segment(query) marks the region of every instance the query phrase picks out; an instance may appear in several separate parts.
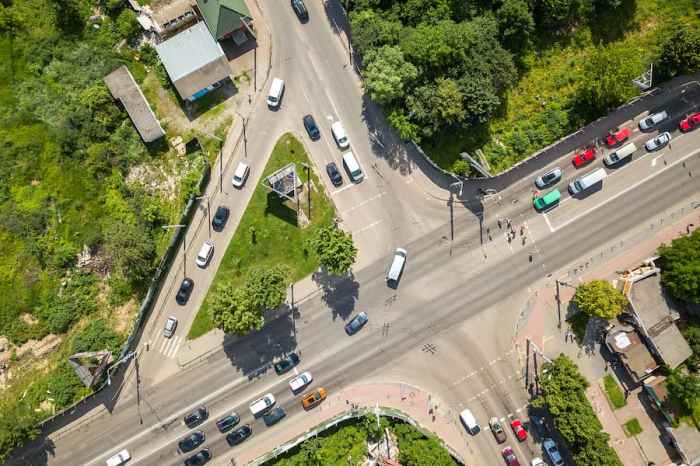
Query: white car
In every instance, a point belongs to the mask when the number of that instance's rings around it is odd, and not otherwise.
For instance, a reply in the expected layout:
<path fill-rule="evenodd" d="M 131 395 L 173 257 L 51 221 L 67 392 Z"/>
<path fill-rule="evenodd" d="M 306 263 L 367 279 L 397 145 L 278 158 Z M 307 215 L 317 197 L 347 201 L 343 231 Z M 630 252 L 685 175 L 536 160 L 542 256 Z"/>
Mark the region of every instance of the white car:
<path fill-rule="evenodd" d="M 563 459 L 555 443 L 551 438 L 546 438 L 542 443 L 543 448 L 549 457 L 554 466 L 564 466 L 565 464 Z"/>
<path fill-rule="evenodd" d="M 345 130 L 341 122 L 336 120 L 331 126 L 331 130 L 333 137 L 337 144 L 341 149 L 347 149 L 350 145 L 349 139 Z"/>
<path fill-rule="evenodd" d="M 663 121 L 669 117 L 666 111 L 662 111 L 650 115 L 639 122 L 639 126 L 641 130 L 647 130 L 651 129 L 656 126 Z"/>
<path fill-rule="evenodd" d="M 119 466 L 127 462 L 131 457 L 128 451 L 125 449 L 106 460 L 106 466 Z"/>
<path fill-rule="evenodd" d="M 178 322 L 176 318 L 173 316 L 169 316 L 166 322 L 164 329 L 163 334 L 165 338 L 171 338 L 174 334 L 177 327 Z"/>
<path fill-rule="evenodd" d="M 255 416 L 257 416 L 268 410 L 270 408 L 277 402 L 274 397 L 271 393 L 267 393 L 267 394 L 251 403 L 249 407 L 251 412 Z"/>
<path fill-rule="evenodd" d="M 300 390 L 304 387 L 312 382 L 313 378 L 311 373 L 307 371 L 295 377 L 289 381 L 289 385 L 291 390 L 295 393 Z"/>
<path fill-rule="evenodd" d="M 531 460 L 531 466 L 547 466 L 545 462 L 540 458 L 538 457 L 536 457 Z"/>
<path fill-rule="evenodd" d="M 232 185 L 237 188 L 242 188 L 246 181 L 250 171 L 250 166 L 244 162 L 240 161 L 238 164 L 234 172 L 232 179 Z"/>
<path fill-rule="evenodd" d="M 196 259 L 196 263 L 199 267 L 204 268 L 207 266 L 213 254 L 214 250 L 214 243 L 210 240 L 206 240 L 198 252 Z"/>
<path fill-rule="evenodd" d="M 645 148 L 650 152 L 658 150 L 666 146 L 671 140 L 671 136 L 669 132 L 664 132 L 653 138 L 649 140 L 645 143 Z"/>

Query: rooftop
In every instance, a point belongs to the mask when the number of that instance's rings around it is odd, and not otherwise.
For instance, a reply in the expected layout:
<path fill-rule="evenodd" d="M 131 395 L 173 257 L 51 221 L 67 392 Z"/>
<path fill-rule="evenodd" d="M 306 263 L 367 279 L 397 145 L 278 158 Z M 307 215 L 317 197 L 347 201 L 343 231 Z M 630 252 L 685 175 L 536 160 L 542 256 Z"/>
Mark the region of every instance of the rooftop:
<path fill-rule="evenodd" d="M 147 101 L 140 88 L 129 71 L 127 67 L 124 65 L 115 70 L 104 78 L 104 81 L 114 98 L 120 101 L 126 110 L 142 139 L 146 142 L 151 142 L 165 135 L 165 133 Z"/>
<path fill-rule="evenodd" d="M 635 329 L 631 327 L 616 327 L 609 332 L 606 338 L 606 342 L 612 351 L 618 353 L 622 361 L 628 369 L 632 376 L 638 381 L 646 377 L 658 367 L 658 365 L 649 350 L 643 342 Z"/>
<path fill-rule="evenodd" d="M 699 430 L 684 423 L 681 423 L 678 427 L 667 429 L 672 436 L 675 445 L 684 460 L 687 464 L 694 465 L 700 464 L 700 432 Z"/>
<path fill-rule="evenodd" d="M 242 20 L 252 18 L 251 14 L 246 4 L 245 0 L 197 0 L 197 5 L 212 35 L 218 40 L 223 38 L 233 31 L 243 27 Z"/>
<path fill-rule="evenodd" d="M 194 72 L 208 64 L 225 56 L 221 47 L 212 37 L 204 23 L 200 22 L 165 41 L 156 45 L 156 50 L 172 81 L 174 82 Z"/>

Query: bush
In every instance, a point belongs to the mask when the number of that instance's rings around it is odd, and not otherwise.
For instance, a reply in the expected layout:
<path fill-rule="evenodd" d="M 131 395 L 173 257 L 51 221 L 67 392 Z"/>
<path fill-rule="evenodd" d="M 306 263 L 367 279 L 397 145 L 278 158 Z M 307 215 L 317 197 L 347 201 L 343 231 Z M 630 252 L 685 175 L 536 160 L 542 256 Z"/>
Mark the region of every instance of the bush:
<path fill-rule="evenodd" d="M 92 321 L 83 329 L 75 335 L 72 344 L 72 352 L 75 353 L 108 350 L 115 356 L 118 354 L 120 348 L 121 340 L 120 336 L 112 329 L 108 326 L 104 320 L 100 319 Z"/>
<path fill-rule="evenodd" d="M 47 383 L 49 396 L 52 400 L 58 410 L 68 407 L 88 392 L 80 380 L 72 367 L 66 360 L 62 360 L 51 374 Z"/>
<path fill-rule="evenodd" d="M 623 394 L 618 384 L 612 375 L 608 374 L 603 378 L 604 384 L 604 388 L 609 399 L 614 408 L 617 409 L 624 407 L 627 403 Z"/>
<path fill-rule="evenodd" d="M 628 437 L 634 436 L 640 434 L 643 430 L 637 418 L 633 418 L 624 424 L 624 430 Z"/>
<path fill-rule="evenodd" d="M 700 230 L 695 230 L 691 235 L 682 237 L 672 240 L 671 245 L 662 245 L 659 249 L 662 282 L 673 297 L 694 303 L 700 303 Z"/>

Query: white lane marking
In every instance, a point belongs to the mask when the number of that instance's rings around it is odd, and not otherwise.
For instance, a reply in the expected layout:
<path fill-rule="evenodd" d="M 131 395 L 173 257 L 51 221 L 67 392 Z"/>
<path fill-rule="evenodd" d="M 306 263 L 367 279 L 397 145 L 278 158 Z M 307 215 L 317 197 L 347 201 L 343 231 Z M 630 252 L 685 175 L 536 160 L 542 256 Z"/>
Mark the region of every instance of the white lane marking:
<path fill-rule="evenodd" d="M 350 213 L 359 208 L 387 194 L 386 190 L 370 198 L 363 201 L 347 210 L 340 213 L 342 217 L 343 216 Z"/>
<path fill-rule="evenodd" d="M 657 156 L 652 159 L 651 164 L 652 167 L 656 166 L 656 164 L 657 160 L 667 155 L 669 155 L 665 153 L 663 153 Z"/>
<path fill-rule="evenodd" d="M 374 222 L 352 233 L 354 234 L 358 234 L 370 229 L 376 226 L 384 221 L 383 219 Z"/>
<path fill-rule="evenodd" d="M 300 86 L 301 89 L 305 99 L 310 106 L 311 102 L 309 98 L 304 89 L 304 86 Z"/>
<path fill-rule="evenodd" d="M 336 195 L 342 192 L 355 186 L 357 186 L 353 183 L 349 182 L 346 186 L 335 191 L 331 193 L 331 197 L 332 196 Z"/>
<path fill-rule="evenodd" d="M 177 336 L 173 339 L 173 343 L 170 348 L 170 349 L 166 355 L 169 358 L 174 358 L 176 355 L 183 340 L 182 337 Z"/>
<path fill-rule="evenodd" d="M 633 184 L 597 205 L 590 208 L 578 215 L 566 221 L 559 225 L 551 231 L 553 232 L 565 227 L 570 224 L 587 215 L 591 212 L 605 205 L 622 196 L 628 192 L 645 183 L 654 177 L 693 156 L 700 153 L 700 148 L 687 154 L 683 157 L 666 166 L 657 172 L 651 174 Z"/>
<path fill-rule="evenodd" d="M 550 232 L 554 232 L 554 230 L 550 220 L 549 219 L 547 214 L 545 213 L 544 212 L 543 216 L 548 227 L 550 231 Z"/>

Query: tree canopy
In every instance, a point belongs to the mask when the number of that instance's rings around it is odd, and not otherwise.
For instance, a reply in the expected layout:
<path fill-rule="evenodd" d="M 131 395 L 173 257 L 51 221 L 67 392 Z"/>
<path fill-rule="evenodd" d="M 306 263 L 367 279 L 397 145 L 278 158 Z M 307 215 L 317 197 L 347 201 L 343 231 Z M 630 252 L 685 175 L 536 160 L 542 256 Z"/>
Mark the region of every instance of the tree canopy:
<path fill-rule="evenodd" d="M 628 302 L 624 295 L 607 281 L 603 280 L 593 280 L 577 287 L 572 301 L 580 311 L 584 312 L 592 316 L 596 316 L 608 320 L 615 318 L 624 310 Z"/>
<path fill-rule="evenodd" d="M 691 235 L 685 236 L 672 240 L 671 245 L 662 245 L 659 249 L 662 283 L 672 296 L 693 303 L 700 303 L 700 230 L 695 230 Z"/>
<path fill-rule="evenodd" d="M 318 255 L 321 266 L 332 275 L 343 275 L 347 273 L 355 262 L 357 255 L 357 249 L 354 244 L 352 236 L 334 225 L 330 225 L 319 228 L 315 236 L 310 242 L 310 247 Z"/>

